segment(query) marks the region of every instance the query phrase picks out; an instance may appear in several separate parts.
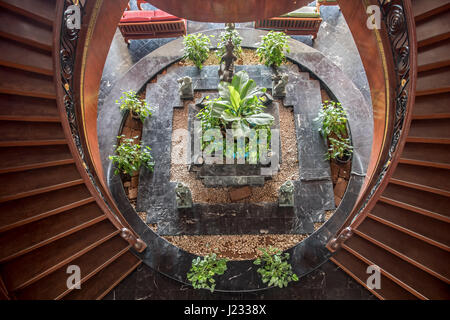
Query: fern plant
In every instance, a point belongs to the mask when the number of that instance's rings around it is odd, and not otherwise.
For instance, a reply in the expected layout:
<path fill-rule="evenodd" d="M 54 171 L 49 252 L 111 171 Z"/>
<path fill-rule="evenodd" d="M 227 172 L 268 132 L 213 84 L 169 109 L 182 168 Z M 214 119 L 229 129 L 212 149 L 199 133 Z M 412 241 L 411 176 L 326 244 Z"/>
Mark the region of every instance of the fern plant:
<path fill-rule="evenodd" d="M 123 92 L 121 97 L 117 101 L 116 99 L 116 104 L 119 105 L 120 110 L 129 110 L 133 116 L 141 118 L 142 123 L 148 117 L 152 115 L 151 110 L 146 101 L 139 99 L 135 91 L 131 90 L 129 91 Z"/>
<path fill-rule="evenodd" d="M 198 34 L 189 34 L 185 36 L 183 40 L 184 48 L 184 54 L 182 59 L 188 59 L 192 61 L 198 69 L 202 69 L 203 63 L 208 57 L 210 49 L 210 37 L 200 33 Z"/>
<path fill-rule="evenodd" d="M 277 32 L 271 31 L 262 37 L 262 41 L 258 45 L 256 52 L 259 57 L 261 63 L 264 61 L 265 65 L 271 67 L 275 68 L 279 67 L 282 63 L 286 61 L 286 57 L 285 54 L 290 52 L 290 48 L 288 42 L 290 37 L 283 32 Z"/>
<path fill-rule="evenodd" d="M 217 45 L 217 49 L 216 54 L 220 59 L 226 52 L 226 45 L 230 38 L 234 46 L 234 52 L 233 52 L 238 58 L 241 56 L 242 52 L 241 43 L 242 41 L 242 37 L 240 37 L 238 31 L 231 27 L 232 26 L 227 25 L 225 29 L 225 32 L 221 32 L 219 36 L 219 41 Z"/>
<path fill-rule="evenodd" d="M 140 144 L 135 144 L 134 139 L 138 138 L 137 136 L 133 138 L 125 138 L 125 134 L 117 137 L 123 141 L 116 147 L 115 151 L 116 155 L 109 156 L 109 159 L 117 166 L 114 172 L 117 176 L 120 172 L 130 175 L 140 169 L 142 165 L 152 171 L 153 171 L 154 163 L 152 159 L 151 152 L 151 148 L 147 146 L 143 148 Z"/>
<path fill-rule="evenodd" d="M 277 286 L 281 288 L 286 287 L 289 282 L 299 280 L 297 275 L 292 272 L 292 266 L 287 262 L 290 256 L 287 252 L 283 255 L 281 250 L 276 248 L 270 247 L 267 250 L 263 248 L 258 248 L 263 254 L 262 256 L 254 261 L 254 265 L 262 265 L 257 271 L 262 277 L 262 282 L 269 286 Z"/>
<path fill-rule="evenodd" d="M 196 289 L 208 289 L 212 292 L 215 290 L 216 282 L 214 276 L 218 275 L 222 275 L 227 269 L 227 259 L 218 259 L 216 254 L 212 253 L 202 258 L 200 257 L 193 259 L 191 268 L 187 276 L 188 281 L 191 282 L 192 286 Z"/>

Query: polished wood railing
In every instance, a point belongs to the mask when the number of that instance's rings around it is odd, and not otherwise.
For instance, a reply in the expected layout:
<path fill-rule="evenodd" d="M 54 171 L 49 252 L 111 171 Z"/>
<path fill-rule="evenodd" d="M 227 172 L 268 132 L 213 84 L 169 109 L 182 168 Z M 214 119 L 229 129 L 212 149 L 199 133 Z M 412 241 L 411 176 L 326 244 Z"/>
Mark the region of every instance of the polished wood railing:
<path fill-rule="evenodd" d="M 352 33 L 364 64 L 370 87 L 374 112 L 374 139 L 371 158 L 365 182 L 358 201 L 346 221 L 332 240 L 327 245 L 329 250 L 336 251 L 342 243 L 352 235 L 352 230 L 358 227 L 379 199 L 396 167 L 405 144 L 412 116 L 412 111 L 414 104 L 417 73 L 417 54 L 415 28 L 414 20 L 410 0 L 381 1 L 371 0 L 354 1 L 340 0 L 339 5 Z M 368 14 L 375 13 L 368 6 L 375 6 L 380 9 L 380 28 L 368 29 L 367 24 Z"/>
<path fill-rule="evenodd" d="M 126 6 L 128 1 L 94 1 L 64 0 L 57 3 L 57 17 L 54 27 L 54 64 L 57 101 L 65 135 L 72 138 L 67 140 L 78 169 L 86 185 L 99 207 L 115 227 L 122 231 L 121 235 L 140 253 L 145 249 L 146 245 L 132 229 L 115 204 L 105 183 L 99 156 L 96 125 L 98 92 L 104 63 L 119 19 Z M 72 27 L 71 24 L 76 24 L 74 19 L 80 19 L 80 28 Z"/>

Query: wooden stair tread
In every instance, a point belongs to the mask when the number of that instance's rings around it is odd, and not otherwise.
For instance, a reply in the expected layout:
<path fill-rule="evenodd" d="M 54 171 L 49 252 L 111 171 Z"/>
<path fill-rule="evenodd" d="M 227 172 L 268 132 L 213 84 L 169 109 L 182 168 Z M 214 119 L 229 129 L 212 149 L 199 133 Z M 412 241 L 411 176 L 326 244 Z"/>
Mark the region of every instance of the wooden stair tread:
<path fill-rule="evenodd" d="M 52 77 L 15 69 L 4 67 L 0 67 L 0 93 L 5 93 L 9 94 L 22 95 L 50 99 L 55 99 L 56 97 L 55 86 Z"/>
<path fill-rule="evenodd" d="M 7 118 L 8 117 L 17 119 L 24 118 L 24 122 L 26 118 L 59 119 L 59 114 L 55 100 L 37 98 L 13 95 L 0 94 L 0 120 L 3 117 Z"/>
<path fill-rule="evenodd" d="M 417 23 L 416 26 L 416 33 L 419 47 L 429 45 L 441 41 L 448 39 L 450 36 L 450 10 L 442 12 L 436 15 L 431 19 L 426 19 Z"/>
<path fill-rule="evenodd" d="M 33 46 L 50 52 L 52 51 L 52 27 L 33 20 L 7 10 L 0 10 L 0 21 L 3 21 L 0 25 L 0 36 Z"/>
<path fill-rule="evenodd" d="M 436 193 L 447 196 L 450 196 L 450 180 L 449 173 L 446 169 L 433 168 L 404 164 L 399 164 L 396 169 L 390 181 L 393 183 L 404 185 L 409 187 Z"/>
<path fill-rule="evenodd" d="M 445 40 L 447 41 L 440 42 L 433 45 L 421 48 L 418 52 L 418 71 L 420 72 L 433 69 L 440 68 L 450 65 L 450 58 L 448 54 L 450 51 L 450 40 Z"/>
<path fill-rule="evenodd" d="M 67 281 L 68 275 L 67 270 L 70 265 L 75 265 L 79 267 L 81 272 L 81 287 L 89 279 L 101 270 L 106 267 L 116 259 L 129 250 L 130 245 L 118 235 L 117 235 L 84 254 L 76 259 L 66 264 L 50 274 L 19 291 L 14 293 L 18 299 L 25 300 L 47 300 L 60 299 L 70 291 L 67 286 Z"/>
<path fill-rule="evenodd" d="M 8 39 L 0 38 L 0 46 L 2 49 L 2 53 L 0 57 L 0 65 L 24 70 L 48 75 L 53 75 L 53 66 L 52 57 L 49 53 Z"/>
<path fill-rule="evenodd" d="M 82 285 L 80 290 L 74 290 L 64 297 L 65 300 L 86 300 L 101 299 L 116 285 L 141 264 L 141 261 L 129 251 L 127 252 L 114 261 L 108 266 L 90 279 Z"/>
<path fill-rule="evenodd" d="M 375 288 L 371 289 L 367 288 L 367 280 L 370 275 L 366 272 L 368 265 L 361 260 L 357 258 L 346 250 L 341 249 L 334 254 L 330 260 L 331 260 L 345 271 L 357 281 L 380 299 L 393 300 L 416 300 L 416 297 L 382 274 L 380 274 L 380 281 L 381 285 L 379 289 Z"/>
<path fill-rule="evenodd" d="M 450 201 L 447 197 L 427 192 L 393 184 L 389 184 L 383 193 L 381 200 L 390 204 L 400 206 L 406 209 L 413 210 L 413 211 L 434 217 L 440 220 L 447 220 L 450 215 L 448 208 L 450 205 Z"/>
<path fill-rule="evenodd" d="M 423 240 L 438 246 L 441 247 L 450 247 L 450 233 L 448 224 L 442 221 L 414 212 L 385 203 L 381 202 L 378 202 L 371 211 L 371 215 L 388 222 L 392 225 L 396 226 L 409 234 L 412 234 L 419 237 Z"/>
<path fill-rule="evenodd" d="M 24 16 L 29 17 L 36 20 L 46 24 L 52 26 L 54 20 L 56 16 L 55 7 L 55 1 L 51 0 L 1 0 L 0 5 Z"/>
<path fill-rule="evenodd" d="M 60 139 L 64 139 L 65 135 L 61 123 L 45 122 L 37 122 L 39 123 L 31 122 L 9 121 L 1 121 L 0 132 L 0 142 L 7 141 L 26 141 L 41 140 Z"/>
<path fill-rule="evenodd" d="M 33 222 L 0 234 L 0 243 L 2 250 L 0 253 L 0 261 L 9 260 L 13 258 L 68 235 L 102 220 L 106 219 L 106 216 L 102 214 L 96 203 L 90 203 L 85 205 L 71 209 L 49 217 Z"/>
<path fill-rule="evenodd" d="M 75 186 L 59 190 L 49 192 L 26 198 L 0 204 L 0 211 L 3 212 L 0 216 L 0 233 L 16 227 L 56 214 L 87 204 L 94 201 L 94 199 L 84 185 Z"/>
<path fill-rule="evenodd" d="M 372 219 L 365 219 L 362 224 L 358 226 L 356 232 L 361 236 L 395 255 L 445 282 L 450 282 L 450 271 L 445 261 L 449 261 L 450 256 L 449 252 L 436 247 L 400 231 L 385 225 Z"/>
<path fill-rule="evenodd" d="M 3 182 L 0 186 L 0 202 L 16 199 L 21 197 L 28 196 L 47 191 L 56 190 L 52 187 L 59 189 L 58 186 L 79 184 L 82 180 L 77 170 L 75 165 L 65 165 L 61 166 L 23 171 L 24 172 L 7 173 L 2 175 Z"/>
<path fill-rule="evenodd" d="M 379 247 L 373 243 L 356 234 L 343 244 L 343 248 L 352 253 L 357 255 L 367 263 L 378 265 L 384 274 L 392 280 L 421 299 L 446 299 L 450 298 L 450 294 L 447 284 L 426 272 L 418 268 L 387 251 Z"/>
<path fill-rule="evenodd" d="M 448 88 L 450 87 L 450 67 L 445 67 L 438 69 L 420 72 L 418 74 L 416 89 L 418 92 L 422 92 L 422 94 L 427 92 L 432 93 L 448 92 Z"/>
<path fill-rule="evenodd" d="M 415 17 L 416 22 L 432 17 L 432 16 L 449 9 L 450 7 L 450 0 L 412 0 L 412 7 L 413 13 Z"/>
<path fill-rule="evenodd" d="M 413 117 L 417 118 L 421 116 L 433 116 L 438 117 L 443 114 L 446 115 L 450 114 L 450 93 L 442 93 L 444 94 L 428 95 L 424 96 L 416 97 L 413 112 Z"/>
<path fill-rule="evenodd" d="M 94 225 L 62 238 L 19 257 L 4 264 L 2 268 L 5 284 L 9 290 L 13 291 L 30 284 L 75 259 L 104 242 L 118 234 L 119 232 L 109 221 L 105 220 Z"/>

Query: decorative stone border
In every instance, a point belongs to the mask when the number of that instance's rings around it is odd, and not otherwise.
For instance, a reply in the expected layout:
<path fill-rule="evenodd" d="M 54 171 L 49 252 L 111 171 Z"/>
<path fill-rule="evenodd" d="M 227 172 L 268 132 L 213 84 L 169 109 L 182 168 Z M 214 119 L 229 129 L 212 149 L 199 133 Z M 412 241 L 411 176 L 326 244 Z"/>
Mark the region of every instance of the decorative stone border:
<path fill-rule="evenodd" d="M 312 271 L 328 260 L 332 254 L 324 247 L 344 222 L 354 205 L 363 183 L 370 156 L 373 131 L 373 117 L 371 109 L 360 92 L 347 76 L 321 53 L 295 40 L 290 40 L 291 51 L 288 58 L 310 72 L 326 86 L 342 104 L 348 115 L 350 129 L 353 139 L 354 150 L 351 175 L 346 192 L 340 204 L 331 218 L 307 238 L 286 252 L 290 253 L 294 272 L 301 277 Z M 123 116 L 114 103 L 123 91 L 130 90 L 138 91 L 153 77 L 168 66 L 181 59 L 182 39 L 180 38 L 157 49 L 134 65 L 116 84 L 110 94 L 105 100 L 104 106 L 112 106 L 108 111 L 105 107 L 99 112 L 98 121 L 99 143 L 101 158 L 106 174 L 106 180 L 121 212 L 148 247 L 142 254 L 136 253 L 147 265 L 173 279 L 186 283 L 186 275 L 191 266 L 191 262 L 196 256 L 176 247 L 152 231 L 140 218 L 130 204 L 125 194 L 120 177 L 113 174 L 113 167 L 107 156 L 113 153 L 117 133 L 123 120 Z M 262 283 L 251 260 L 247 261 L 229 261 L 227 273 L 217 279 L 216 291 L 241 292 L 268 289 Z M 266 32 L 252 29 L 238 29 L 243 39 L 242 47 L 255 48 L 257 43 Z M 202 32 L 207 35 L 215 35 L 212 46 L 214 46 L 222 29 Z M 301 181 L 301 183 L 313 183 L 316 181 Z"/>

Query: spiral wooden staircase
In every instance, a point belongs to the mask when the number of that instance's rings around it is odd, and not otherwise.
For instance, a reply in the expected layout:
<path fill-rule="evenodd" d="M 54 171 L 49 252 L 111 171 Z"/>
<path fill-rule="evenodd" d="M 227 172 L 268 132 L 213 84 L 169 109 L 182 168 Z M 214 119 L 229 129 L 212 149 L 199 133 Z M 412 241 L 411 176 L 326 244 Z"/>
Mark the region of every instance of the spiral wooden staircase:
<path fill-rule="evenodd" d="M 89 103 L 96 103 L 98 84 L 89 87 L 95 92 L 72 93 L 72 89 L 83 89 L 99 81 L 108 46 L 92 57 L 79 44 L 76 61 L 78 65 L 86 66 L 97 58 L 96 77 L 79 76 L 75 68 L 73 77 L 61 80 L 61 23 L 65 0 L 0 0 L 0 150 L 3 160 L 0 165 L 0 299 L 100 299 L 142 262 L 132 252 L 144 249 L 111 200 L 103 182 L 101 170 L 95 157 L 91 132 L 96 126 L 80 126 L 81 144 L 73 140 L 74 130 L 67 115 L 67 96 L 72 97 L 86 109 L 75 114 L 85 122 L 91 121 Z M 381 289 L 368 289 L 381 299 L 449 299 L 450 263 L 450 209 L 450 75 L 450 1 L 434 0 L 406 0 L 405 5 L 410 30 L 417 31 L 409 38 L 418 48 L 416 71 L 414 49 L 410 54 L 410 92 L 415 93 L 415 104 L 410 102 L 399 145 L 380 185 L 376 184 L 388 146 L 380 147 L 393 133 L 393 128 L 386 125 L 393 112 L 379 119 L 380 136 L 377 161 L 373 161 L 365 192 L 377 185 L 377 190 L 363 210 L 356 210 L 341 230 L 351 230 L 351 236 L 344 232 L 336 236 L 338 245 L 329 249 L 336 252 L 331 260 L 366 287 L 367 265 L 377 264 L 382 271 Z M 95 1 L 84 1 L 88 19 L 82 26 L 81 40 L 93 47 L 96 30 L 89 21 L 102 17 L 99 13 L 110 12 L 110 18 L 103 16 L 112 31 L 104 36 L 106 44 L 112 40 L 113 32 L 127 1 L 121 0 L 116 7 L 103 8 Z M 358 32 L 358 15 L 366 20 L 364 3 L 368 4 L 374 1 L 361 1 L 361 6 L 349 8 L 349 1 L 341 0 L 340 5 L 352 31 L 364 62 L 373 59 L 369 49 L 380 51 L 366 42 L 367 34 Z M 385 100 L 393 101 L 393 95 L 379 100 L 374 94 L 375 86 L 394 88 L 394 82 L 377 81 L 382 71 L 381 67 L 366 68 L 375 104 L 385 107 Z M 80 265 L 82 290 L 69 290 L 66 285 L 68 265 Z M 386 66 L 393 70 L 390 53 L 386 51 Z M 80 146 L 90 151 L 83 158 L 79 152 Z M 382 39 L 381 44 L 387 49 L 388 42 Z M 103 2 L 103 6 L 111 6 L 110 2 Z M 414 89 L 416 73 L 418 85 Z"/>

